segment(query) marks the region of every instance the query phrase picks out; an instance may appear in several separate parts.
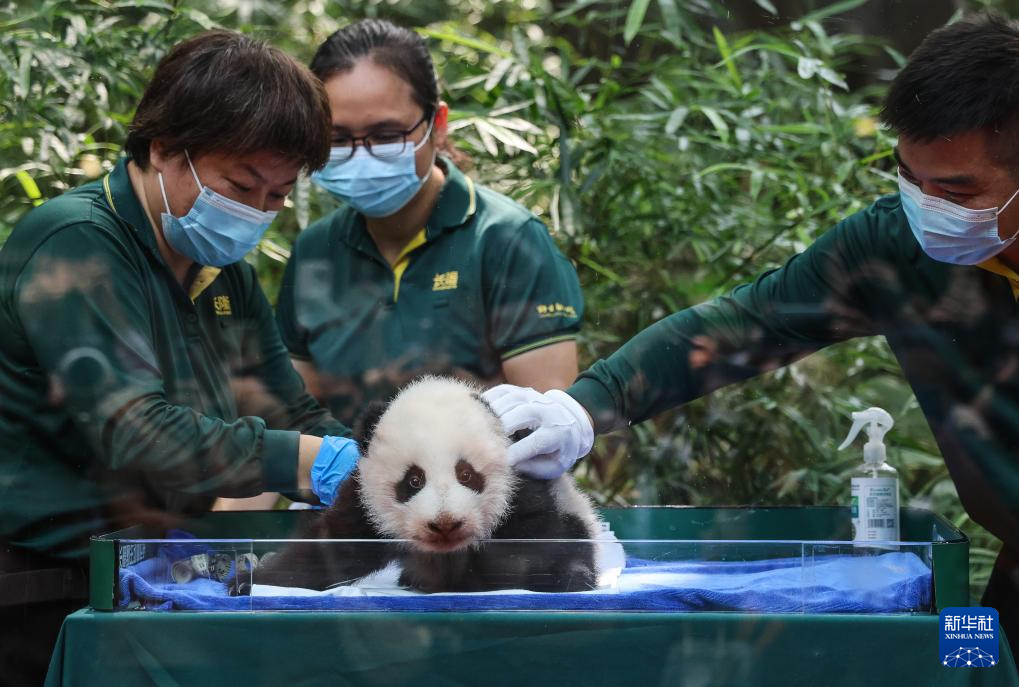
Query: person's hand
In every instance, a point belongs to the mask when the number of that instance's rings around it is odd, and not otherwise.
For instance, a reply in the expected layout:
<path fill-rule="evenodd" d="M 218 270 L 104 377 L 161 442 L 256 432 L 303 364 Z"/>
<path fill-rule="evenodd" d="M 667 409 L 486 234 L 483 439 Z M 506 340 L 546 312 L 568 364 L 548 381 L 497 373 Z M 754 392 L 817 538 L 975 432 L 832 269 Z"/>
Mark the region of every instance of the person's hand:
<path fill-rule="evenodd" d="M 556 390 L 540 393 L 533 389 L 504 384 L 485 391 L 481 396 L 499 417 L 507 434 L 511 435 L 522 430 L 533 430 L 509 447 L 508 462 L 522 473 L 538 479 L 554 479 L 569 470 L 575 462 L 588 453 L 593 446 L 594 432 L 590 417 L 585 409 L 564 391 Z"/>
<path fill-rule="evenodd" d="M 327 436 L 322 439 L 321 446 L 316 456 L 310 472 L 312 489 L 322 504 L 328 506 L 332 504 L 341 483 L 348 478 L 353 471 L 359 458 L 359 453 L 356 441 L 350 438 L 334 436 Z"/>

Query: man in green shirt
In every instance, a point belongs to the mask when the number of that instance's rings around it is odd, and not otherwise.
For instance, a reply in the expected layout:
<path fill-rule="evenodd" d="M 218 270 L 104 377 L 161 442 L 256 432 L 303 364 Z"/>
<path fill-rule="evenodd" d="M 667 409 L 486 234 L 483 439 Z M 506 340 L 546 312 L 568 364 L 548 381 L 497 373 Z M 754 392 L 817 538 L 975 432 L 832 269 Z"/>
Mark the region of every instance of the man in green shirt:
<path fill-rule="evenodd" d="M 892 85 L 881 117 L 898 134 L 899 194 L 880 198 L 871 207 L 842 221 L 791 261 L 724 296 L 665 318 L 589 369 L 567 391 L 542 394 L 513 387 L 498 387 L 485 394 L 510 433 L 527 428 L 535 430 L 511 448 L 511 461 L 528 463 L 531 473 L 559 474 L 590 449 L 594 433 L 641 420 L 727 385 L 792 362 L 827 345 L 859 336 L 884 335 L 896 355 L 933 431 L 968 514 L 1004 542 L 983 602 L 997 609 L 1015 650 L 1019 634 L 1019 241 L 1019 223 L 1019 29 L 1015 23 L 986 17 L 962 21 L 929 34 Z"/>
<path fill-rule="evenodd" d="M 179 515 L 206 511 L 216 496 L 251 496 L 267 490 L 314 493 L 326 503 L 358 457 L 348 432 L 307 394 L 276 329 L 271 309 L 244 256 L 255 247 L 303 169 L 319 169 L 327 160 L 330 136 L 328 103 L 319 83 L 306 68 L 278 50 L 233 32 L 210 32 L 179 44 L 161 61 L 137 109 L 125 147 L 128 154 L 104 179 L 67 193 L 32 211 L 17 225 L 0 253 L 0 627 L 0 685 L 40 684 L 62 617 L 86 600 L 85 556 L 89 536 L 136 524 L 171 526 Z"/>

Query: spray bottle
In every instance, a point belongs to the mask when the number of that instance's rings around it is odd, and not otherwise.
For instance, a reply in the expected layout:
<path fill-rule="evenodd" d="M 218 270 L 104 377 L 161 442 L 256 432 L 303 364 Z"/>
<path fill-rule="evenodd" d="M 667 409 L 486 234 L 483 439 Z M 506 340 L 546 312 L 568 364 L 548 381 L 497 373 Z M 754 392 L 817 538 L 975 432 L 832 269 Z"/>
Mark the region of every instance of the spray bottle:
<path fill-rule="evenodd" d="M 844 449 L 851 444 L 861 430 L 866 429 L 868 440 L 864 447 L 864 462 L 852 472 L 851 482 L 853 541 L 898 541 L 900 537 L 898 471 L 886 463 L 886 451 L 883 439 L 894 423 L 892 418 L 883 408 L 871 407 L 866 410 L 852 413 L 853 423 L 848 436 L 839 449 Z"/>

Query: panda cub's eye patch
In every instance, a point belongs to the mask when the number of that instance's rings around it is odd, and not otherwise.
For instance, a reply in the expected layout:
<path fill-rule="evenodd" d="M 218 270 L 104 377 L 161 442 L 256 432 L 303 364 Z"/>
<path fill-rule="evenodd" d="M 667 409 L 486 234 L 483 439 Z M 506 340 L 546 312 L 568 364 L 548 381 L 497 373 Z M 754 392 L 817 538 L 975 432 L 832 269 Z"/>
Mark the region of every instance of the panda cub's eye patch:
<path fill-rule="evenodd" d="M 396 500 L 401 503 L 407 502 L 425 486 L 426 480 L 424 470 L 415 465 L 411 465 L 406 471 L 401 479 L 395 486 Z"/>
<path fill-rule="evenodd" d="M 470 462 L 461 458 L 456 464 L 455 468 L 457 479 L 462 485 L 478 493 L 482 493 L 485 486 L 485 479 L 483 475 L 474 469 Z"/>

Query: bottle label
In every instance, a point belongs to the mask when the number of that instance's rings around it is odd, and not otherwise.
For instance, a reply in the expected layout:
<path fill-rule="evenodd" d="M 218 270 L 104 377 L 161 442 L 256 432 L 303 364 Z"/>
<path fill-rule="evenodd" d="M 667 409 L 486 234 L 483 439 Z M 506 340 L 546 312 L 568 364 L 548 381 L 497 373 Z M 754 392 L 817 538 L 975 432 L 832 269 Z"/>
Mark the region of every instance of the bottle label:
<path fill-rule="evenodd" d="M 898 480 L 893 478 L 852 478 L 851 483 L 852 507 L 852 521 L 855 541 L 899 541 L 899 525 Z"/>

